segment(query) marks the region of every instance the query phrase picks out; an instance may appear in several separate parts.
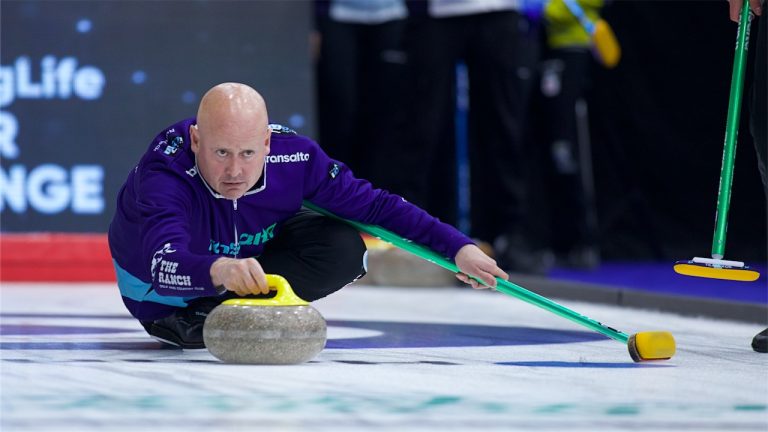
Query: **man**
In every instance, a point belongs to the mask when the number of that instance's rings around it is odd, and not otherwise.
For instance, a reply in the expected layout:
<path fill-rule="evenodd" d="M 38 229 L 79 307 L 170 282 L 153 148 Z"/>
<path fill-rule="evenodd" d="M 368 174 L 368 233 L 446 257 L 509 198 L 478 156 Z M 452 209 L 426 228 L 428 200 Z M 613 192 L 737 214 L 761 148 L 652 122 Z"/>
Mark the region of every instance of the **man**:
<path fill-rule="evenodd" d="M 154 140 L 119 192 L 116 212 L 109 230 L 109 244 L 123 301 L 132 315 L 139 320 L 150 335 L 164 342 L 189 349 L 203 348 L 202 327 L 208 312 L 226 298 L 269 293 L 265 273 L 284 275 L 298 295 L 309 302 L 325 296 L 365 275 L 365 247 L 358 233 L 348 226 L 301 208 L 305 199 L 346 218 L 382 226 L 455 260 L 462 272 L 456 277 L 478 289 L 481 285 L 466 275 L 472 275 L 495 287 L 495 276 L 508 277 L 499 267 L 464 235 L 399 197 L 354 177 L 344 165 L 329 158 L 316 143 L 280 125 L 269 125 L 265 102 L 256 90 L 239 83 L 223 83 L 212 88 L 202 98 L 196 118 L 183 120 L 162 131 Z"/>

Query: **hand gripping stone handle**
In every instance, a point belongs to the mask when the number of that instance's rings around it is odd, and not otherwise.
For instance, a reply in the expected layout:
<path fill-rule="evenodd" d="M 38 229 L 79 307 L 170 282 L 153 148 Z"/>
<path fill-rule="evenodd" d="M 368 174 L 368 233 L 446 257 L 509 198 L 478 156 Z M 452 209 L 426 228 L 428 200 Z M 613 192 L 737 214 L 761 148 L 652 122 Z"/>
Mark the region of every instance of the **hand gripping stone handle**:
<path fill-rule="evenodd" d="M 227 300 L 221 304 L 237 306 L 304 306 L 310 304 L 297 296 L 293 291 L 288 281 L 282 276 L 274 274 L 266 274 L 267 283 L 271 291 L 276 291 L 276 295 L 271 298 L 239 298 Z"/>

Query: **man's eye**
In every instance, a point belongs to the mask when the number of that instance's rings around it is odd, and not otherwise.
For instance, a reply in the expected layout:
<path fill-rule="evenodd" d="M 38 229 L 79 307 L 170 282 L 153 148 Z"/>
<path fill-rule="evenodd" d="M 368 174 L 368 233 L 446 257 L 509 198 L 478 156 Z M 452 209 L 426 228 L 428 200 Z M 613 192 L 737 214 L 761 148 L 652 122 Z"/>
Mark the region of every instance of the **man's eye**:
<path fill-rule="evenodd" d="M 227 151 L 225 150 L 217 150 L 216 152 L 217 156 L 223 157 L 227 156 Z"/>
<path fill-rule="evenodd" d="M 249 150 L 248 151 L 244 151 L 243 154 L 246 157 L 251 157 L 255 155 L 255 151 Z"/>

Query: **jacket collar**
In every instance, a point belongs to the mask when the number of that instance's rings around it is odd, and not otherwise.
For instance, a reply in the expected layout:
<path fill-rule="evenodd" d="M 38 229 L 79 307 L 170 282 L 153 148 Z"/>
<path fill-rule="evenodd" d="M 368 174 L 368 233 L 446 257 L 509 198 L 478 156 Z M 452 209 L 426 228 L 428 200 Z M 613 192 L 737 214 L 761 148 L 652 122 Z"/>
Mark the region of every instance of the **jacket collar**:
<path fill-rule="evenodd" d="M 267 183 L 267 164 L 265 159 L 265 162 L 261 177 L 257 180 L 256 184 L 243 195 L 243 197 L 257 193 L 265 190 Z M 195 168 L 201 181 L 214 198 L 221 199 L 227 199 L 227 198 L 215 191 L 206 181 L 203 177 L 197 163 L 197 159 L 195 156 Z"/>

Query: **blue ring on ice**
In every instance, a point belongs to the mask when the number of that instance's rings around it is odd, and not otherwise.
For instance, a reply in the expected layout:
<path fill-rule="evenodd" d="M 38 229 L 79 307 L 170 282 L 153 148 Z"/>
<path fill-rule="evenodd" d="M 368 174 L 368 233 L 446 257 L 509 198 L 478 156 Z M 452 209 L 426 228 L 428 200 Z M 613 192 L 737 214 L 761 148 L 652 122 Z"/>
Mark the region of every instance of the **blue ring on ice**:
<path fill-rule="evenodd" d="M 341 320 L 327 320 L 328 327 L 352 328 L 373 331 L 372 335 L 328 339 L 326 349 L 404 348 L 514 346 L 587 342 L 607 339 L 596 332 L 572 330 L 565 330 L 511 326 L 407 322 Z M 42 324 L 37 323 L 32 325 L 0 324 L 0 335 L 5 336 L 20 336 L 128 333 L 145 333 L 140 329 L 130 329 L 109 327 Z M 93 346 L 110 346 L 112 350 L 119 341 L 107 343 L 78 343 L 9 341 L 0 341 L 0 350 L 18 349 L 101 349 Z M 3 318 L 16 317 L 104 319 L 104 316 L 24 314 L 3 314 Z M 123 316 L 127 321 L 133 318 Z"/>

